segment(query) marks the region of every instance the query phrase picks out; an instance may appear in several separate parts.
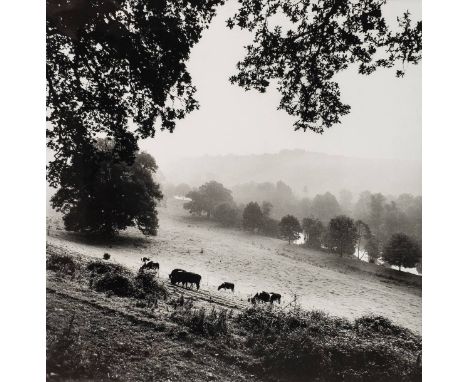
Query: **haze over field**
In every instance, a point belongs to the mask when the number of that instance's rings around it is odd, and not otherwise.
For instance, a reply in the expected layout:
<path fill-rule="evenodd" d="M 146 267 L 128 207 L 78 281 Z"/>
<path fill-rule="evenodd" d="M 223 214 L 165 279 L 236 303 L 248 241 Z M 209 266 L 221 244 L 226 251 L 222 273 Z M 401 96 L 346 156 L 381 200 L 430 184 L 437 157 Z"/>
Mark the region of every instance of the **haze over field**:
<path fill-rule="evenodd" d="M 297 196 L 311 196 L 328 191 L 336 193 L 343 189 L 348 189 L 354 193 L 358 193 L 365 190 L 386 194 L 397 195 L 403 193 L 421 194 L 421 165 L 420 161 L 382 159 L 368 159 L 331 155 L 301 150 L 284 150 L 275 154 L 243 155 L 230 155 L 204 156 L 181 159 L 161 168 L 161 172 L 164 177 L 164 182 L 175 183 L 187 183 L 194 186 L 198 186 L 210 180 L 215 180 L 229 187 L 254 181 L 258 183 L 283 181 L 293 189 Z"/>

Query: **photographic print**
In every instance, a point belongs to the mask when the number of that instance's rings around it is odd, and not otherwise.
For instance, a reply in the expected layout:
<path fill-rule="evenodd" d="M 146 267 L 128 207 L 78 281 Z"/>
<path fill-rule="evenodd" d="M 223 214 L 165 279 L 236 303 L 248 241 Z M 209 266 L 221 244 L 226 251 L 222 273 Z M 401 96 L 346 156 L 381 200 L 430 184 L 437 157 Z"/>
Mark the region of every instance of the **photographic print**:
<path fill-rule="evenodd" d="M 421 128 L 422 0 L 46 0 L 46 138 L 47 142 L 46 293 L 46 380 L 51 381 L 160 381 L 386 382 L 422 380 L 422 197 Z"/>

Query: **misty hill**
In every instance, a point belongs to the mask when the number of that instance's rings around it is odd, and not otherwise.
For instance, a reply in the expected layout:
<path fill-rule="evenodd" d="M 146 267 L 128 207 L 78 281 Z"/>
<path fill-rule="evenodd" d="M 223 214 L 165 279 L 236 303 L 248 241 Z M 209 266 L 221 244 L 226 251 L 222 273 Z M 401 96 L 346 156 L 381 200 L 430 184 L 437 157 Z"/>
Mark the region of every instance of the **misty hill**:
<path fill-rule="evenodd" d="M 291 187 L 298 196 L 311 196 L 328 191 L 337 193 L 344 188 L 356 193 L 365 190 L 387 194 L 399 194 L 404 193 L 421 194 L 421 163 L 417 161 L 410 161 L 387 159 L 366 159 L 331 155 L 300 150 L 285 150 L 275 154 L 206 156 L 182 159 L 161 169 L 167 182 L 174 183 L 188 183 L 193 186 L 197 186 L 209 180 L 216 180 L 228 187 L 249 182 L 275 182 L 281 180 Z"/>

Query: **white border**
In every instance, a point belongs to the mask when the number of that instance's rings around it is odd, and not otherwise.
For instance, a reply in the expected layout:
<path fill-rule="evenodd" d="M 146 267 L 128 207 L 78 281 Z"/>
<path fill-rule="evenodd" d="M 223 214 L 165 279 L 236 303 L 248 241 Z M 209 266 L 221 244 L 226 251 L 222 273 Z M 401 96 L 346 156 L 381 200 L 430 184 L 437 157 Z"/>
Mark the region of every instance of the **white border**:
<path fill-rule="evenodd" d="M 465 378 L 467 334 L 466 324 L 468 281 L 468 255 L 464 238 L 468 237 L 467 140 L 467 123 L 465 113 L 468 108 L 466 34 L 468 5 L 461 1 L 433 1 L 425 0 L 423 7 L 423 208 L 424 283 L 423 292 L 423 361 L 425 381 L 457 381 Z M 2 3 L 0 31 L 2 37 L 1 80 L 2 139 L 1 144 L 1 234 L 2 241 L 1 260 L 1 276 L 2 306 L 0 343 L 3 349 L 1 380 L 16 381 L 45 379 L 45 163 L 45 1 L 32 1 Z"/>
<path fill-rule="evenodd" d="M 2 2 L 0 15 L 1 57 L 0 61 L 1 117 L 1 198 L 1 242 L 0 285 L 2 296 L 0 345 L 3 351 L 0 378 L 5 381 L 36 381 L 45 379 L 46 324 L 45 295 L 45 159 L 45 1 L 33 1 Z"/>

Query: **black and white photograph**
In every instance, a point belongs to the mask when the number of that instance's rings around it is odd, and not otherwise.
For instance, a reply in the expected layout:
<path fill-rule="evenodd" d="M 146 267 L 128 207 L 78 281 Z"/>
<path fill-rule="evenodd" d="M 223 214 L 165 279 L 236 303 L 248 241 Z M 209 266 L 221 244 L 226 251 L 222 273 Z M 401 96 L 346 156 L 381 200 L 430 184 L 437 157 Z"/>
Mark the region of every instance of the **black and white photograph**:
<path fill-rule="evenodd" d="M 463 139 L 451 134 L 451 127 L 463 128 L 445 111 L 446 124 L 425 114 L 433 111 L 431 80 L 464 88 L 449 72 L 467 63 L 441 54 L 447 79 L 423 75 L 423 0 L 47 0 L 41 4 L 44 18 L 39 20 L 42 57 L 18 42 L 10 44 L 25 54 L 3 56 L 25 74 L 22 81 L 27 87 L 29 60 L 38 59 L 39 120 L 31 130 L 7 141 L 12 151 L 2 161 L 10 170 L 4 173 L 5 187 L 21 201 L 1 197 L 15 210 L 15 220 L 5 219 L 18 236 L 2 231 L 12 247 L 5 248 L 5 272 L 14 280 L 2 288 L 16 308 L 5 308 L 7 319 L 18 324 L 27 345 L 14 341 L 9 350 L 25 365 L 4 380 L 174 382 L 236 381 L 269 382 L 413 382 L 430 380 L 429 366 L 454 381 L 455 366 L 463 367 L 463 352 L 427 340 L 423 349 L 423 322 L 436 321 L 448 331 L 425 328 L 424 333 L 467 344 L 453 333 L 463 333 L 463 282 L 462 239 L 466 223 L 432 213 L 432 208 L 465 216 L 466 189 L 449 185 L 448 176 L 463 177 Z M 461 113 L 464 96 L 442 90 L 434 92 L 441 102 L 456 99 L 452 110 Z M 435 362 L 434 351 L 453 353 L 453 370 Z M 28 100 L 24 99 L 14 126 L 28 125 Z M 434 40 L 441 52 L 452 51 L 456 44 L 440 38 Z M 27 364 L 35 360 L 43 370 L 27 378 Z M 440 137 L 428 150 L 426 128 Z M 26 20 L 20 23 L 26 40 L 34 38 Z M 22 351 L 36 344 L 42 356 L 32 357 Z M 30 169 L 25 173 L 14 163 L 18 156 Z M 437 163 L 445 156 L 461 169 Z M 33 160 L 28 144 L 43 150 Z M 425 185 L 432 173 L 440 189 Z M 423 288 L 423 261 L 429 277 Z M 19 92 L 10 92 L 10 100 L 20 100 Z M 448 203 L 435 202 L 434 192 Z M 448 136 L 459 150 L 446 145 Z M 14 334 L 9 323 L 2 327 Z M 40 239 L 37 247 L 31 232 Z"/>
<path fill-rule="evenodd" d="M 422 278 L 421 99 L 422 22 L 420 1 L 276 0 L 204 1 L 96 0 L 47 0 L 46 47 L 48 182 L 47 204 L 47 381 L 421 381 L 421 282 Z"/>

